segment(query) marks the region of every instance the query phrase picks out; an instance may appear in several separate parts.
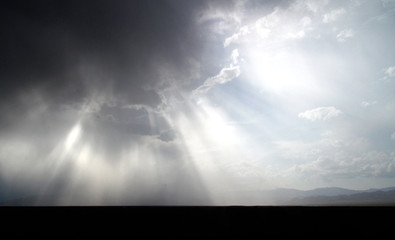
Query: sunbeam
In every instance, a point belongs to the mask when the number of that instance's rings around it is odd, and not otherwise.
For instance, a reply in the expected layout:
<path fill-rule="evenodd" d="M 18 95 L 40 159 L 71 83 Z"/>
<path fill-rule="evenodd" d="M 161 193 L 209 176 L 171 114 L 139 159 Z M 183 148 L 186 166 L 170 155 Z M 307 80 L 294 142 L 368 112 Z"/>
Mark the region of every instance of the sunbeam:
<path fill-rule="evenodd" d="M 277 188 L 312 189 L 335 187 L 357 190 L 394 187 L 395 174 L 395 97 L 394 2 L 389 0 L 261 1 L 195 1 L 153 0 L 147 1 L 98 1 L 93 4 L 82 1 L 52 1 L 46 4 L 21 2 L 5 4 L 2 24 L 0 82 L 0 204 L 21 205 L 181 205 L 285 204 L 292 200 L 276 194 Z"/>

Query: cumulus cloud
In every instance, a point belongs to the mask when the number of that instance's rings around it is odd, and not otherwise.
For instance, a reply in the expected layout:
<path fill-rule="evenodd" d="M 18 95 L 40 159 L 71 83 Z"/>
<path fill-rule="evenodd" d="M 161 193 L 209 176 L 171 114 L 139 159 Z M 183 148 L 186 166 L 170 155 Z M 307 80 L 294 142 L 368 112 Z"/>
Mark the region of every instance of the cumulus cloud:
<path fill-rule="evenodd" d="M 242 16 L 242 12 L 244 8 L 244 1 L 209 1 L 205 3 L 205 8 L 200 11 L 197 15 L 196 19 L 199 24 L 205 23 L 206 22 L 218 20 L 230 23 L 240 23 Z"/>
<path fill-rule="evenodd" d="M 261 38 L 266 38 L 271 32 L 274 27 L 280 22 L 280 18 L 278 15 L 279 10 L 277 9 L 275 9 L 272 13 L 259 19 L 256 21 L 254 26 L 257 33 Z"/>
<path fill-rule="evenodd" d="M 255 22 L 243 26 L 231 36 L 225 39 L 224 43 L 224 47 L 228 47 L 231 43 L 240 41 L 243 38 L 251 34 L 256 34 L 261 38 L 263 39 L 268 37 L 272 31 L 273 28 L 278 25 L 281 20 L 281 18 L 278 14 L 279 10 L 277 7 L 273 12 L 256 20 Z"/>
<path fill-rule="evenodd" d="M 375 105 L 379 102 L 376 101 L 362 101 L 360 105 L 365 108 L 368 107 Z"/>
<path fill-rule="evenodd" d="M 232 52 L 231 57 L 233 65 L 234 64 L 238 64 L 239 53 L 238 49 L 234 49 Z"/>
<path fill-rule="evenodd" d="M 250 30 L 248 26 L 244 26 L 240 28 L 239 31 L 238 31 L 231 36 L 225 39 L 224 43 L 224 47 L 226 47 L 230 45 L 231 43 L 236 41 L 241 37 L 246 35 L 250 33 Z"/>
<path fill-rule="evenodd" d="M 315 13 L 320 12 L 318 11 L 322 10 L 327 4 L 328 6 L 329 0 L 316 0 L 318 1 L 312 0 L 306 0 L 308 1 L 302 0 L 298 0 L 300 1 L 296 1 L 297 5 L 302 6 L 311 11 Z"/>
<path fill-rule="evenodd" d="M 330 135 L 319 140 L 308 143 L 293 142 L 289 142 L 285 149 L 281 148 L 281 152 L 289 151 L 288 148 L 294 148 L 292 154 L 287 158 L 298 159 L 302 159 L 303 163 L 297 164 L 284 171 L 282 174 L 289 176 L 294 175 L 301 176 L 307 179 L 311 179 L 328 181 L 360 178 L 395 177 L 395 152 L 391 151 L 382 151 L 374 150 L 372 142 L 365 138 L 355 138 L 349 139 L 339 136 Z"/>
<path fill-rule="evenodd" d="M 258 43 L 264 40 L 278 43 L 283 41 L 303 39 L 309 32 L 314 31 L 314 25 L 311 16 L 298 12 L 296 8 L 291 7 L 287 8 L 282 8 L 276 7 L 272 12 L 246 24 L 241 27 L 230 36 L 224 40 L 224 47 L 226 47 L 233 43 L 246 43 L 253 44 Z"/>
<path fill-rule="evenodd" d="M 213 87 L 218 84 L 223 84 L 228 82 L 239 76 L 241 72 L 239 66 L 229 66 L 231 67 L 224 68 L 221 70 L 219 74 L 213 77 L 208 78 L 202 85 L 193 91 L 192 95 L 195 95 L 200 93 L 204 93 L 208 91 Z"/>
<path fill-rule="evenodd" d="M 323 22 L 326 23 L 334 22 L 335 21 L 341 16 L 345 14 L 346 14 L 346 10 L 344 8 L 340 8 L 340 9 L 333 10 L 328 13 L 324 14 L 323 18 Z"/>
<path fill-rule="evenodd" d="M 354 34 L 353 30 L 349 29 L 348 29 L 340 31 L 336 36 L 337 40 L 337 41 L 342 42 L 347 41 L 345 40 L 354 36 Z"/>
<path fill-rule="evenodd" d="M 342 111 L 332 106 L 330 107 L 321 107 L 309 110 L 307 110 L 298 114 L 299 119 L 300 118 L 304 118 L 311 121 L 321 120 L 325 120 L 333 118 L 338 116 L 343 113 L 342 112 Z"/>
<path fill-rule="evenodd" d="M 389 67 L 384 71 L 385 75 L 384 79 L 385 77 L 385 79 L 394 78 L 395 76 L 395 66 L 391 66 Z"/>
<path fill-rule="evenodd" d="M 196 14 L 196 22 L 203 28 L 205 33 L 205 37 L 209 38 L 214 39 L 219 36 L 226 34 L 233 29 L 239 26 L 243 17 L 245 1 L 204 1 L 204 8 Z"/>
<path fill-rule="evenodd" d="M 300 22 L 303 27 L 307 27 L 311 25 L 312 21 L 310 17 L 306 16 L 304 16 L 300 21 Z"/>
<path fill-rule="evenodd" d="M 395 175 L 395 151 L 388 154 L 384 152 L 374 151 L 367 152 L 352 156 L 343 155 L 327 156 L 321 156 L 312 162 L 310 163 L 297 166 L 299 173 L 307 174 L 311 176 L 317 176 L 327 178 L 332 178 L 367 177 L 390 177 Z"/>

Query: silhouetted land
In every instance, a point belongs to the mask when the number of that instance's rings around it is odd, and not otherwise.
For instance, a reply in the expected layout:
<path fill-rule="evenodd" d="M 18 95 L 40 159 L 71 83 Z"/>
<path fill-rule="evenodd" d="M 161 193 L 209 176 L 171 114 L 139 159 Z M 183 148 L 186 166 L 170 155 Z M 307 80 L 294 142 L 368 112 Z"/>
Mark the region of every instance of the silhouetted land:
<path fill-rule="evenodd" d="M 318 237 L 360 236 L 388 236 L 392 231 L 395 208 L 391 207 L 0 207 L 2 233 L 11 233 L 13 236 L 23 234 L 30 236 L 48 234 L 64 235 L 68 236 L 79 235 L 116 235 L 147 236 L 193 236 L 197 237 L 218 236 L 236 236 L 240 237 L 253 236 L 257 237 L 274 236 L 301 236 L 312 235 Z"/>

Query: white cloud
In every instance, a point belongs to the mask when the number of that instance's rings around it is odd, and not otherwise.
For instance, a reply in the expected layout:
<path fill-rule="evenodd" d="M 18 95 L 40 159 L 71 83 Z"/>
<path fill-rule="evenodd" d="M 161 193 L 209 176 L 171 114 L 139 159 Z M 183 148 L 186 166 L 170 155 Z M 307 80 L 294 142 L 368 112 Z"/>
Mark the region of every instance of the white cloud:
<path fill-rule="evenodd" d="M 256 32 L 261 38 L 265 38 L 268 37 L 274 27 L 279 23 L 280 19 L 280 18 L 277 13 L 278 13 L 278 9 L 277 9 L 270 14 L 259 19 L 255 22 L 254 28 Z"/>
<path fill-rule="evenodd" d="M 345 29 L 347 30 L 344 30 L 338 33 L 336 37 L 338 42 L 344 42 L 345 40 L 354 36 L 354 34 L 353 30 L 349 29 Z"/>
<path fill-rule="evenodd" d="M 342 8 L 334 10 L 333 10 L 328 13 L 324 14 L 323 18 L 323 22 L 326 23 L 328 23 L 336 21 L 338 18 L 346 13 L 346 10 Z"/>
<path fill-rule="evenodd" d="M 395 77 L 395 66 L 392 66 L 388 67 L 385 71 L 385 73 L 387 76 L 393 78 L 391 77 Z"/>
<path fill-rule="evenodd" d="M 342 112 L 341 110 L 334 108 L 336 107 L 330 106 L 332 107 L 321 107 L 310 110 L 305 111 L 298 114 L 299 119 L 300 118 L 304 118 L 308 120 L 314 121 L 319 120 L 326 120 L 335 117 L 339 116 Z"/>
<path fill-rule="evenodd" d="M 310 17 L 306 16 L 304 16 L 300 21 L 300 22 L 303 27 L 307 27 L 311 25 L 312 21 Z"/>
<path fill-rule="evenodd" d="M 214 86 L 218 84 L 222 84 L 226 83 L 239 76 L 241 72 L 239 66 L 229 66 L 231 67 L 224 68 L 221 70 L 219 74 L 213 77 L 208 78 L 203 84 L 192 92 L 192 96 L 198 93 L 204 93 L 211 89 Z"/>
<path fill-rule="evenodd" d="M 281 19 L 278 15 L 278 8 L 276 8 L 273 12 L 268 15 L 265 16 L 260 18 L 253 23 L 242 27 L 236 32 L 231 36 L 225 39 L 224 43 L 224 47 L 228 47 L 231 43 L 236 42 L 242 37 L 247 35 L 253 33 L 257 34 L 260 38 L 267 38 L 270 34 L 275 26 L 277 26 Z"/>
<path fill-rule="evenodd" d="M 195 19 L 196 23 L 202 27 L 203 27 L 205 32 L 210 34 L 206 35 L 223 35 L 229 31 L 238 27 L 239 27 L 244 17 L 244 7 L 245 1 L 229 1 L 229 3 L 226 3 L 218 1 L 211 1 L 207 3 L 206 7 L 196 14 Z"/>
<path fill-rule="evenodd" d="M 306 36 L 304 35 L 306 34 L 305 31 L 301 30 L 295 33 L 290 33 L 286 35 L 287 38 L 294 39 L 300 39 Z"/>
<path fill-rule="evenodd" d="M 387 81 L 393 78 L 395 78 L 395 66 L 390 66 L 390 67 L 383 69 L 384 75 L 384 77 L 382 77 L 382 80 L 387 80 Z"/>
<path fill-rule="evenodd" d="M 234 64 L 238 64 L 239 53 L 238 49 L 234 49 L 232 52 L 231 57 L 233 65 Z"/>
<path fill-rule="evenodd" d="M 329 2 L 329 0 L 300 0 L 295 2 L 293 7 L 297 9 L 306 9 L 314 13 L 316 13 L 318 12 L 326 6 Z"/>
<path fill-rule="evenodd" d="M 393 132 L 391 136 L 391 140 L 395 140 L 395 132 Z"/>
<path fill-rule="evenodd" d="M 375 101 L 362 101 L 361 104 L 361 106 L 367 108 L 365 107 L 369 107 L 377 104 L 379 102 Z"/>
<path fill-rule="evenodd" d="M 205 83 L 206 84 L 210 85 L 219 84 L 223 84 L 230 81 L 235 78 L 239 76 L 240 72 L 240 70 L 239 66 L 230 66 L 232 67 L 224 68 L 222 69 L 219 74 L 206 80 Z"/>
<path fill-rule="evenodd" d="M 224 40 L 224 47 L 226 47 L 233 43 L 236 43 L 261 44 L 263 39 L 269 42 L 273 42 L 277 43 L 290 40 L 298 40 L 303 38 L 310 32 L 314 30 L 314 25 L 311 17 L 292 8 L 286 9 L 275 8 L 273 12 L 259 18 L 255 21 L 245 25 Z"/>
<path fill-rule="evenodd" d="M 250 33 L 250 30 L 248 26 L 244 26 L 240 28 L 238 32 L 234 33 L 231 37 L 226 38 L 224 42 L 224 47 L 226 47 L 230 45 L 231 43 L 236 41 L 242 36 L 246 35 Z"/>
<path fill-rule="evenodd" d="M 224 8 L 222 4 L 218 2 L 212 1 L 213 2 L 209 2 L 207 8 L 205 9 L 196 16 L 196 22 L 200 24 L 201 24 L 214 20 L 219 20 L 224 21 L 228 23 L 240 23 L 242 18 L 244 6 L 244 1 L 239 1 L 232 3 L 230 3 L 232 7 L 226 8 Z"/>
<path fill-rule="evenodd" d="M 319 140 L 301 145 L 296 142 L 294 142 L 284 148 L 280 148 L 281 152 L 289 153 L 288 159 L 295 159 L 302 162 L 287 169 L 282 172 L 283 176 L 290 176 L 295 175 L 303 177 L 310 180 L 320 178 L 324 180 L 366 177 L 388 177 L 395 176 L 395 152 L 379 151 L 372 149 L 372 144 L 368 139 L 364 138 L 340 139 L 334 136 L 327 136 Z"/>
<path fill-rule="evenodd" d="M 339 154 L 332 156 L 320 156 L 314 161 L 309 163 L 296 166 L 292 169 L 297 173 L 306 175 L 310 177 L 319 176 L 326 178 L 339 177 L 379 177 L 392 176 L 395 172 L 395 152 L 388 154 L 384 152 L 372 151 L 362 153 L 352 156 L 345 154 Z"/>

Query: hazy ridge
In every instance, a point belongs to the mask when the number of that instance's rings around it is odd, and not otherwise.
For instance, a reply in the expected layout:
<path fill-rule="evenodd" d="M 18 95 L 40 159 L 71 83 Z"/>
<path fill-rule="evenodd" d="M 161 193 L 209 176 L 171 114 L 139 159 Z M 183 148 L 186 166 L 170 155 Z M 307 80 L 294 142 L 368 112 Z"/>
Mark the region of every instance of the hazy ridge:
<path fill-rule="evenodd" d="M 395 187 L 382 188 L 380 189 L 375 188 L 364 190 L 357 190 L 335 187 L 329 187 L 327 188 L 318 188 L 310 190 L 301 190 L 285 188 L 279 188 L 271 190 L 251 191 L 239 191 L 229 192 L 222 194 L 222 199 L 212 205 L 284 205 L 288 206 L 323 205 L 323 206 L 330 205 L 395 205 Z M 0 205 L 5 206 L 34 206 L 57 205 L 54 200 L 57 197 L 52 195 L 44 196 L 40 196 L 29 195 L 31 196 L 9 198 L 5 199 L 0 196 Z M 154 205 L 190 205 L 191 203 L 185 202 L 181 202 L 174 200 L 174 204 L 170 201 L 162 203 L 157 201 Z M 110 202 L 102 204 L 104 205 L 136 205 L 136 203 L 130 203 L 126 200 L 121 200 L 116 203 Z M 82 203 L 81 205 L 90 205 Z M 207 206 L 207 203 L 202 204 Z M 138 204 L 145 205 L 143 203 Z"/>
<path fill-rule="evenodd" d="M 395 187 L 377 189 L 357 190 L 335 187 L 331 187 L 327 188 L 320 188 L 309 190 L 301 190 L 284 188 L 280 188 L 271 190 L 253 191 L 234 192 L 232 196 L 236 204 L 259 205 L 340 205 L 395 205 Z"/>

